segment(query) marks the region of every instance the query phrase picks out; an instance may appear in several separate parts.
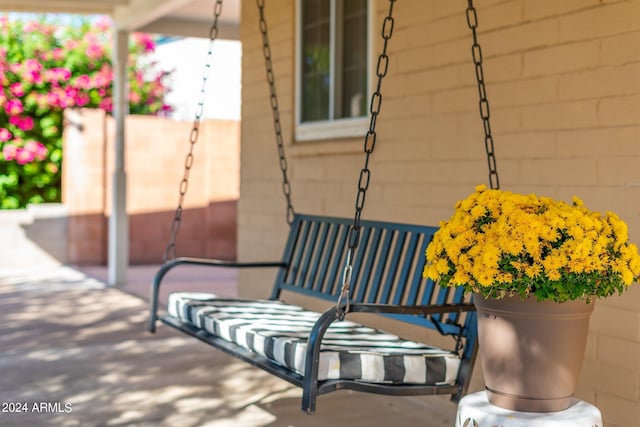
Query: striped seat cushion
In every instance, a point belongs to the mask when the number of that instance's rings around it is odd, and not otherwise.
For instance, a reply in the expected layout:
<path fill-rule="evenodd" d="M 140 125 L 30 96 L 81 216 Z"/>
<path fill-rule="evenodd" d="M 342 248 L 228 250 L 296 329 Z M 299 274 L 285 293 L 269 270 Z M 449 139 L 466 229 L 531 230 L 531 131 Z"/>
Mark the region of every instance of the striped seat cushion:
<path fill-rule="evenodd" d="M 318 313 L 278 301 L 229 299 L 221 298 L 209 293 L 174 293 L 169 296 L 168 307 L 169 314 L 185 322 L 264 356 L 304 376 L 307 338 L 314 323 L 319 317 Z M 321 348 L 318 380 L 347 379 L 378 383 L 454 384 L 460 360 L 453 352 L 403 339 L 387 333 L 349 321 L 338 321 L 331 324 L 324 337 Z"/>

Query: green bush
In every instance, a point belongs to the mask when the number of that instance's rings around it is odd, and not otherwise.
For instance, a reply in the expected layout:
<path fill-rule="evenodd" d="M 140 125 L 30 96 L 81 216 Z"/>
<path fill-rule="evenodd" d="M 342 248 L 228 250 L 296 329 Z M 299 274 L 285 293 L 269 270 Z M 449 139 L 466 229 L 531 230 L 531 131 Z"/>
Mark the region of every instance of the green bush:
<path fill-rule="evenodd" d="M 44 17 L 37 20 L 23 20 L 0 16 L 0 145 L 2 152 L 0 159 L 0 209 L 19 209 L 31 203 L 57 202 L 61 200 L 60 184 L 61 180 L 63 111 L 67 108 L 100 108 L 110 113 L 113 105 L 112 96 L 113 70 L 111 60 L 111 22 L 106 18 L 94 22 L 84 19 L 65 24 Z M 172 109 L 163 102 L 168 89 L 164 82 L 168 73 L 157 70 L 149 58 L 155 49 L 155 43 L 149 35 L 137 33 L 131 35 L 129 49 L 130 113 L 163 115 Z"/>

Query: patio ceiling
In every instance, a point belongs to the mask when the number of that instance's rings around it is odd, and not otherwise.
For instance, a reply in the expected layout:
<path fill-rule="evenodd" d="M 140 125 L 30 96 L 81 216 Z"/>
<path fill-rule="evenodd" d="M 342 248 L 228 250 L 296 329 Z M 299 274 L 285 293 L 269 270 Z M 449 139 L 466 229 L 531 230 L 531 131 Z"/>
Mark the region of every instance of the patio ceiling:
<path fill-rule="evenodd" d="M 171 35 L 198 37 L 204 37 L 208 35 L 214 3 L 215 0 L 59 0 L 3 0 L 0 4 L 0 12 L 58 13 L 73 14 L 102 14 L 111 16 L 117 29 L 128 31 L 140 31 Z M 220 22 L 220 38 L 229 39 L 239 39 L 240 0 L 225 0 Z"/>

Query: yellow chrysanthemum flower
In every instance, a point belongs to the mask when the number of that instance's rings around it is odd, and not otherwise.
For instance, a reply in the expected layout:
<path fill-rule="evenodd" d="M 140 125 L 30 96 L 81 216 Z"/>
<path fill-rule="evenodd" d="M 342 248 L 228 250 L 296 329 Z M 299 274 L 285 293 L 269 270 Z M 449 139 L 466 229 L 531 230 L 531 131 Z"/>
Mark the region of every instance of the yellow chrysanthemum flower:
<path fill-rule="evenodd" d="M 423 275 L 434 280 L 449 280 L 442 285 L 463 285 L 467 290 L 478 291 L 483 289 L 510 290 L 517 289 L 523 296 L 549 285 L 546 295 L 556 289 L 564 289 L 558 299 L 577 298 L 583 296 L 607 296 L 638 279 L 640 275 L 640 258 L 638 247 L 628 242 L 628 227 L 616 214 L 608 212 L 604 215 L 588 210 L 581 199 L 574 197 L 571 204 L 549 198 L 490 189 L 483 185 L 478 185 L 475 193 L 457 203 L 454 215 L 447 221 L 442 222 L 426 252 L 427 260 Z M 569 287 L 583 277 L 590 287 L 585 295 L 574 295 Z"/>

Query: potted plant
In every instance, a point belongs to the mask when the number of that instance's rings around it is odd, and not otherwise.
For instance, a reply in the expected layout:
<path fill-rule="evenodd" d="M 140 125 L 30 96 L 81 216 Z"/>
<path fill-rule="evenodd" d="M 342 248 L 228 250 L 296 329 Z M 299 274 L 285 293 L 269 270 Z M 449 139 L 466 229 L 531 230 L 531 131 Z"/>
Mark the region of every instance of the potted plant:
<path fill-rule="evenodd" d="M 590 210 L 575 196 L 571 204 L 549 198 L 488 189 L 482 185 L 467 198 L 457 203 L 453 216 L 442 224 L 427 249 L 424 275 L 444 286 L 463 286 L 466 292 L 471 292 L 478 311 L 478 328 L 481 358 L 487 393 L 491 403 L 508 409 L 535 412 L 549 412 L 565 409 L 570 405 L 583 358 L 589 319 L 595 299 L 622 292 L 640 276 L 640 257 L 637 246 L 628 242 L 627 225 L 614 213 L 601 214 Z"/>

